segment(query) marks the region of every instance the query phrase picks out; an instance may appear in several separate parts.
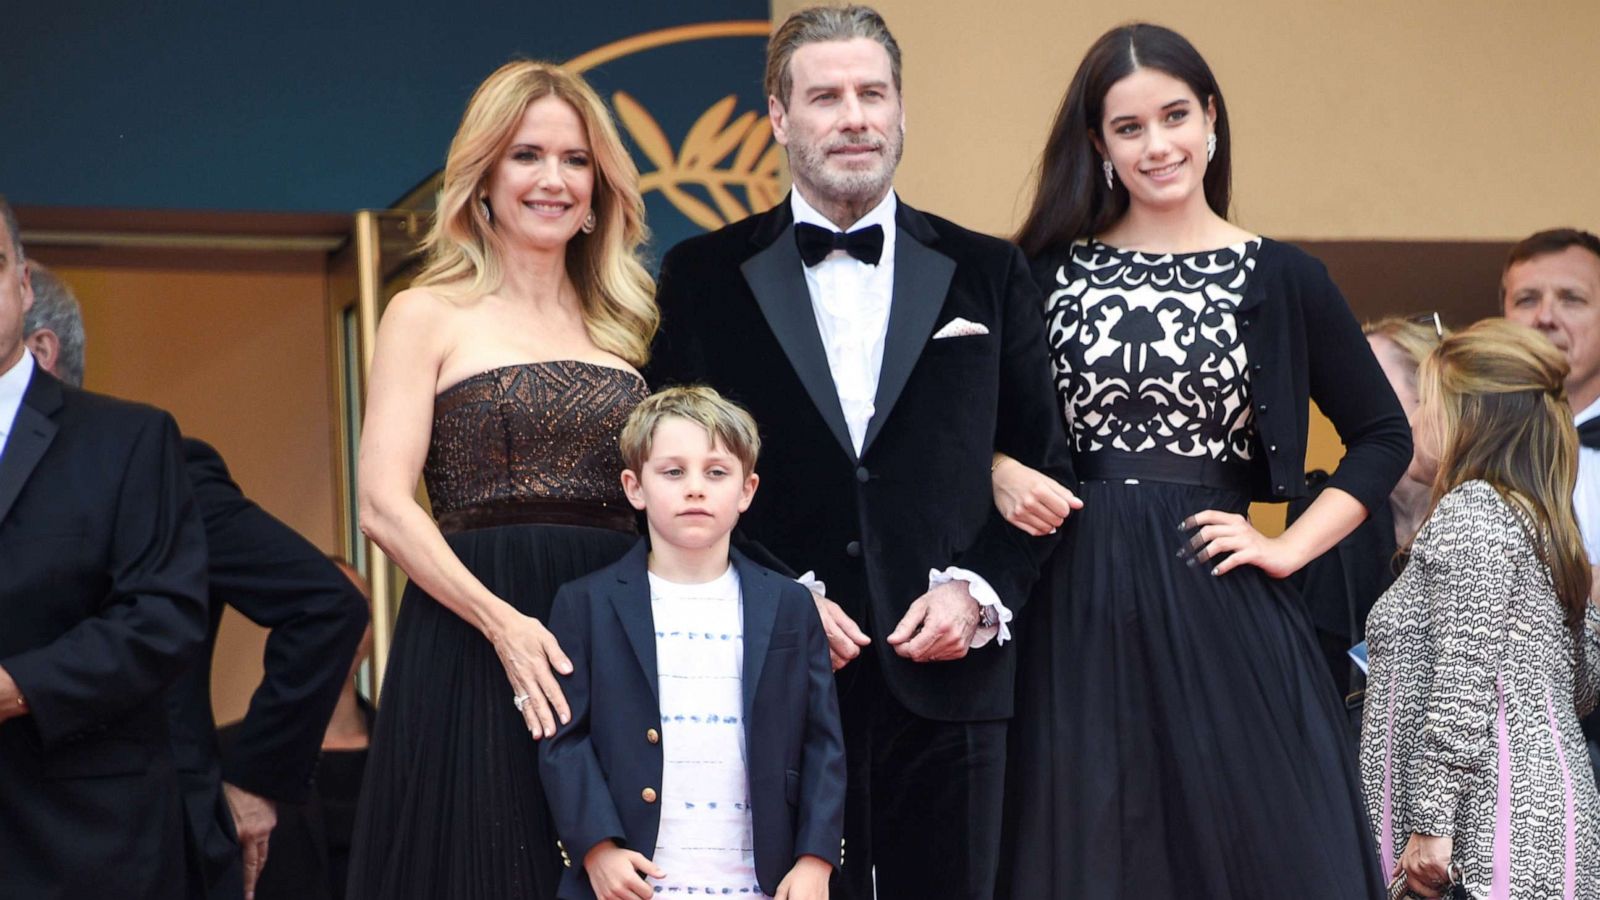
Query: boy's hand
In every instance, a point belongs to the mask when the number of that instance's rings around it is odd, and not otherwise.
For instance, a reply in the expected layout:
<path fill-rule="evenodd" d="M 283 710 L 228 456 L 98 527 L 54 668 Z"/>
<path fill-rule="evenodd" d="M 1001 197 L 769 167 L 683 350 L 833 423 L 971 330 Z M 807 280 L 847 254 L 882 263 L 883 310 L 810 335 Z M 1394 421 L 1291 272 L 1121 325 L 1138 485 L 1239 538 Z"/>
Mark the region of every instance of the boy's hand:
<path fill-rule="evenodd" d="M 826 861 L 816 856 L 805 855 L 799 858 L 793 867 L 780 883 L 774 900 L 827 900 L 829 893 L 828 889 L 832 865 Z"/>
<path fill-rule="evenodd" d="M 597 844 L 587 852 L 584 858 L 584 866 L 598 900 L 652 900 L 654 895 L 652 889 L 641 873 L 656 878 L 664 878 L 665 874 L 646 857 L 637 852 L 620 848 L 614 841 L 606 840 Z"/>

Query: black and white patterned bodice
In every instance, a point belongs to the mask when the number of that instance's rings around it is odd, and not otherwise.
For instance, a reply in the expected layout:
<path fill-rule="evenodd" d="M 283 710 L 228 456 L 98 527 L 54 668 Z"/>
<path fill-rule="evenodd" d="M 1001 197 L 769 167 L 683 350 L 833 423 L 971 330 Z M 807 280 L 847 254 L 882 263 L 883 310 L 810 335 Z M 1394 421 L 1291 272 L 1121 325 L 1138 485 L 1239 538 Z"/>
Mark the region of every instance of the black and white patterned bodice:
<path fill-rule="evenodd" d="M 1218 250 L 1176 255 L 1151 255 L 1092 242 L 1074 245 L 1068 258 L 1050 276 L 1046 306 L 1048 333 L 1057 390 L 1066 414 L 1075 451 L 1165 452 L 1183 457 L 1238 462 L 1251 460 L 1255 439 L 1246 351 L 1236 315 L 1262 241 L 1257 239 Z"/>

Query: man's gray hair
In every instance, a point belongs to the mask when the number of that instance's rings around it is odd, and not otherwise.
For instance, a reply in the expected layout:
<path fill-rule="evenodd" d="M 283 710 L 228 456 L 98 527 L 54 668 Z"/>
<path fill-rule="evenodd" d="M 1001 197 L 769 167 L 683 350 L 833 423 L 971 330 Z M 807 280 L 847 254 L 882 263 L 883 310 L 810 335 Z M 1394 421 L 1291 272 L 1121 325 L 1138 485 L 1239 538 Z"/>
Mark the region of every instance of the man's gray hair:
<path fill-rule="evenodd" d="M 12 243 L 12 255 L 16 261 L 21 261 L 24 257 L 19 225 L 14 212 L 4 196 L 0 194 L 0 221 L 3 221 Z"/>
<path fill-rule="evenodd" d="M 842 6 L 812 6 L 795 11 L 778 28 L 769 40 L 764 84 L 767 95 L 777 97 L 784 107 L 788 106 L 792 89 L 791 60 L 796 51 L 806 44 L 864 38 L 879 42 L 889 55 L 893 83 L 897 93 L 902 91 L 900 48 L 881 15 L 873 8 L 862 5 Z"/>
<path fill-rule="evenodd" d="M 85 355 L 85 332 L 79 303 L 69 287 L 56 275 L 40 263 L 28 260 L 27 265 L 31 276 L 34 301 L 24 319 L 24 336 L 30 336 L 41 329 L 49 329 L 57 336 L 60 348 L 55 373 L 59 379 L 74 386 L 81 387 L 83 382 Z"/>

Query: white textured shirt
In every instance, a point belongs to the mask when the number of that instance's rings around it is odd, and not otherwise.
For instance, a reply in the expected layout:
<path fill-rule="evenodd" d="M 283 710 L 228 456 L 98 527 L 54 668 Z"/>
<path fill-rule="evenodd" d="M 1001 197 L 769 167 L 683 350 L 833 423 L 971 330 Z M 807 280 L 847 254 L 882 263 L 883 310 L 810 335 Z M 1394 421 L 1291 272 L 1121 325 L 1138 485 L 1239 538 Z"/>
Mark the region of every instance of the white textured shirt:
<path fill-rule="evenodd" d="M 1591 565 L 1600 565 L 1600 450 L 1579 447 L 1578 469 L 1574 500 L 1575 514 Z M 1575 424 L 1579 425 L 1600 416 L 1600 399 L 1575 415 Z"/>
<path fill-rule="evenodd" d="M 896 231 L 895 225 L 896 197 L 891 190 L 881 202 L 848 229 L 853 232 L 878 224 L 884 231 L 883 252 L 876 266 L 864 263 L 837 249 L 817 265 L 803 268 L 815 318 L 856 456 L 861 454 L 868 426 L 874 414 L 892 298 Z M 790 195 L 795 224 L 808 223 L 833 231 L 840 230 L 794 190 Z"/>
<path fill-rule="evenodd" d="M 4 374 L 0 374 L 0 455 L 3 455 L 24 395 L 31 379 L 35 365 L 31 352 L 24 348 L 18 361 L 9 368 Z"/>
<path fill-rule="evenodd" d="M 852 232 L 879 224 L 885 232 L 882 253 L 876 266 L 867 264 L 838 249 L 816 265 L 803 268 L 815 319 L 856 456 L 860 458 L 867 429 L 877 411 L 875 405 L 893 296 L 897 198 L 890 190 L 882 201 L 848 229 Z M 977 649 L 997 637 L 1003 643 L 1010 638 L 1011 612 L 984 578 L 969 570 L 953 567 L 930 571 L 930 588 L 952 580 L 967 581 L 971 595 L 982 606 L 997 607 L 999 626 L 979 629 L 970 645 Z M 836 232 L 840 229 L 805 200 L 798 186 L 790 194 L 795 224 L 808 223 Z M 809 571 L 799 581 L 820 595 L 825 589 Z"/>
<path fill-rule="evenodd" d="M 747 765 L 742 682 L 743 648 L 742 596 L 737 571 L 731 566 L 715 580 L 704 584 L 679 584 L 649 574 L 656 641 L 663 759 L 659 830 L 653 860 L 668 876 L 649 880 L 658 896 L 764 897 L 756 877 Z"/>

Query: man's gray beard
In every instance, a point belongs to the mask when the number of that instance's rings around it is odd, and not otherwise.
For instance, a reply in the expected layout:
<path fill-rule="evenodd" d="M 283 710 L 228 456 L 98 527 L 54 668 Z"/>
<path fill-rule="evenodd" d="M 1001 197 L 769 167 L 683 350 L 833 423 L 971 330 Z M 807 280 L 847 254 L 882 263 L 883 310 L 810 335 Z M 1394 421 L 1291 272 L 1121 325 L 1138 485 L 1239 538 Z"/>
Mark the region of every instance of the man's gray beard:
<path fill-rule="evenodd" d="M 895 172 L 903 153 L 903 131 L 902 138 L 890 146 L 886 143 L 883 149 L 892 151 L 892 157 L 884 156 L 887 163 L 879 172 L 834 173 L 826 168 L 827 153 L 815 145 L 790 145 L 790 166 L 793 180 L 804 185 L 821 196 L 807 198 L 809 202 L 845 205 L 867 201 L 882 196 L 892 183 Z"/>

